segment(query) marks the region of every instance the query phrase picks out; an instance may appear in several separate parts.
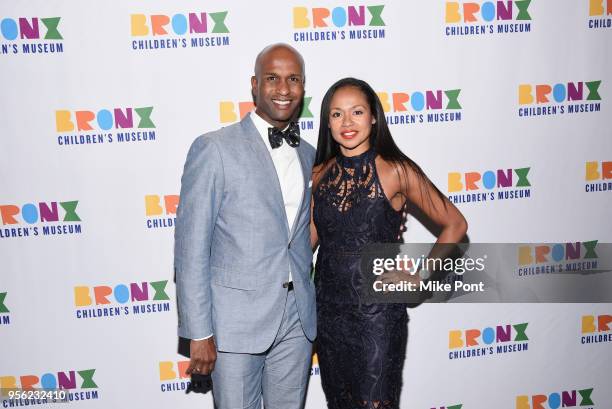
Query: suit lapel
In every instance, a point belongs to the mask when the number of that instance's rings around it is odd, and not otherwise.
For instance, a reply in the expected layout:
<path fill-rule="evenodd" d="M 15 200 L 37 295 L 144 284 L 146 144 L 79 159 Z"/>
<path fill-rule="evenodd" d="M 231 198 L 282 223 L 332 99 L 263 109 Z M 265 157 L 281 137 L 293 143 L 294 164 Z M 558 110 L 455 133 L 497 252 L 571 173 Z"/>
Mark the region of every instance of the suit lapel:
<path fill-rule="evenodd" d="M 302 171 L 303 179 L 305 188 L 311 177 L 312 170 L 309 166 L 307 156 L 306 148 L 304 143 L 299 143 L 301 144 L 297 147 L 297 151 Z"/>
<path fill-rule="evenodd" d="M 257 129 L 251 119 L 249 114 L 240 122 L 243 130 L 243 135 L 254 156 L 260 164 L 261 168 L 265 175 L 265 180 L 269 180 L 272 188 L 279 217 L 282 217 L 288 238 L 290 233 L 290 226 L 288 226 L 287 217 L 279 179 L 270 154 L 261 137 Z"/>
<path fill-rule="evenodd" d="M 309 169 L 308 162 L 306 156 L 305 144 L 300 142 L 300 145 L 296 148 L 297 154 L 299 160 L 302 173 L 303 181 L 303 186 L 302 197 L 298 209 L 297 213 L 294 219 L 293 225 L 290 231 L 290 239 L 292 239 L 295 231 L 295 226 L 296 226 L 303 211 L 303 207 L 306 201 L 306 197 L 305 197 L 307 189 L 307 184 L 310 179 L 311 174 L 312 170 Z"/>

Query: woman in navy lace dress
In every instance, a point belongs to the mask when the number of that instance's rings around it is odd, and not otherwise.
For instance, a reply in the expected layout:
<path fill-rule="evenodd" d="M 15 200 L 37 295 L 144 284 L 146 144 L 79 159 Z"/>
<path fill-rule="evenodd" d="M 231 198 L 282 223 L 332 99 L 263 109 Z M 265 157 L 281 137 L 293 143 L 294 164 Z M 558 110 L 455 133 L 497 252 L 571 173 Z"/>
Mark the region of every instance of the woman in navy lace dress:
<path fill-rule="evenodd" d="M 361 302 L 360 252 L 367 244 L 400 242 L 403 217 L 407 202 L 412 203 L 442 228 L 437 242 L 456 243 L 462 239 L 467 229 L 467 223 L 459 211 L 434 186 L 415 163 L 402 153 L 393 141 L 378 97 L 367 83 L 353 78 L 345 78 L 334 84 L 323 98 L 316 160 L 313 175 L 313 191 L 311 232 L 313 247 L 319 246 L 315 277 L 317 293 L 318 323 L 317 349 L 323 389 L 330 409 L 399 408 L 402 369 L 407 337 L 407 319 L 406 306 L 402 304 L 369 304 Z M 419 282 L 416 274 L 406 279 Z"/>

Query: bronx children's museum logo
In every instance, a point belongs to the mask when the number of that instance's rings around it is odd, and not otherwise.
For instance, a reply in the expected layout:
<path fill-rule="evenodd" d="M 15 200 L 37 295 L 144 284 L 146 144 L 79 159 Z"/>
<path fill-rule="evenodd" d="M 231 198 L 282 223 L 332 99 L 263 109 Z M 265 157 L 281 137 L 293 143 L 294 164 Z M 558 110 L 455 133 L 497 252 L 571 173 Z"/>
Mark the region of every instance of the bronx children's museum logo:
<path fill-rule="evenodd" d="M 606 191 L 612 191 L 612 161 L 591 161 L 586 163 L 585 182 L 585 191 L 588 193 Z"/>
<path fill-rule="evenodd" d="M 612 315 L 608 314 L 604 314 L 602 315 L 583 315 L 581 321 L 581 344 L 602 343 L 607 343 L 612 342 Z"/>
<path fill-rule="evenodd" d="M 530 395 L 520 395 L 516 397 L 516 404 L 515 409 L 548 409 L 569 408 L 592 409 L 596 409 L 592 396 L 594 388 L 584 388 L 586 389 L 574 390 L 576 389 L 544 394 Z"/>
<path fill-rule="evenodd" d="M 161 228 L 174 227 L 176 223 L 176 213 L 180 199 L 178 195 L 145 195 L 145 202 L 146 224 L 148 229 L 156 229 Z"/>
<path fill-rule="evenodd" d="M 131 40 L 131 49 L 138 51 L 165 49 L 192 48 L 226 47 L 230 45 L 230 31 L 226 23 L 229 11 L 177 13 L 171 16 L 163 14 L 131 14 L 130 18 Z"/>
<path fill-rule="evenodd" d="M 156 127 L 152 118 L 153 106 L 104 109 L 95 111 L 85 110 L 55 110 L 56 133 L 57 144 L 61 146 L 76 145 L 100 145 L 114 143 L 145 142 L 151 142 L 156 140 Z"/>
<path fill-rule="evenodd" d="M 331 41 L 384 39 L 386 35 L 386 25 L 382 15 L 385 5 L 351 5 L 347 6 L 339 6 L 331 8 L 321 7 L 310 8 L 306 7 L 293 7 L 293 42 L 308 42 Z"/>
<path fill-rule="evenodd" d="M 96 369 L 72 369 L 74 370 L 47 372 L 42 374 L 6 375 L 0 375 L 0 389 L 11 389 L 30 390 L 34 389 L 55 390 L 66 390 L 68 401 L 74 402 L 76 401 L 95 400 L 99 399 L 99 390 L 94 378 Z M 28 399 L 18 399 L 9 405 L 3 402 L 3 407 L 22 406 L 30 406 L 51 403 L 45 399 L 36 400 Z"/>
<path fill-rule="evenodd" d="M 243 119 L 246 114 L 255 109 L 255 105 L 252 100 L 235 102 L 226 100 L 219 102 L 219 118 L 220 124 L 227 125 Z M 313 98 L 305 96 L 303 99 L 303 104 L 299 119 L 299 123 L 301 131 L 310 130 L 314 130 L 314 116 L 309 108 Z"/>
<path fill-rule="evenodd" d="M 159 372 L 160 390 L 165 393 L 167 392 L 186 391 L 190 384 L 190 375 L 185 374 L 187 369 L 188 369 L 190 362 L 189 360 L 183 360 L 179 361 L 159 361 Z"/>
<path fill-rule="evenodd" d="M 609 16 L 612 15 L 612 0 L 588 0 L 589 12 L 588 27 L 591 29 L 608 29 L 612 27 L 612 18 Z"/>
<path fill-rule="evenodd" d="M 316 376 L 320 375 L 320 369 L 318 359 L 318 355 L 316 352 L 314 355 L 313 353 L 311 364 L 311 370 L 310 375 L 312 376 Z"/>
<path fill-rule="evenodd" d="M 584 82 L 583 81 L 551 84 L 520 84 L 518 88 L 518 100 L 519 106 L 518 113 L 519 117 L 546 116 L 594 112 L 599 112 L 601 109 L 601 103 L 602 99 L 599 93 L 599 88 L 602 82 L 601 80 Z"/>
<path fill-rule="evenodd" d="M 76 318 L 83 319 L 114 317 L 129 315 L 149 315 L 154 313 L 170 311 L 170 298 L 166 292 L 167 280 L 152 282 L 145 282 L 113 285 L 100 285 L 92 287 L 86 286 L 74 286 L 74 301 Z"/>
<path fill-rule="evenodd" d="M 10 316 L 9 314 L 10 312 L 7 306 L 6 307 L 6 302 L 7 292 L 0 292 L 0 325 L 9 325 L 10 323 Z"/>
<path fill-rule="evenodd" d="M 385 113 L 385 117 L 388 125 L 403 125 L 419 123 L 454 122 L 462 120 L 462 107 L 459 101 L 459 95 L 462 89 L 451 89 L 447 90 L 437 89 L 432 90 L 391 92 L 385 91 L 377 92 Z"/>
<path fill-rule="evenodd" d="M 598 268 L 598 259 L 597 248 L 598 240 L 591 241 L 548 244 L 526 245 L 518 247 L 518 267 L 517 274 L 522 277 L 544 274 L 567 272 L 574 272 L 594 270 Z"/>
<path fill-rule="evenodd" d="M 22 205 L 10 204 L 6 204 L 0 205 L 0 218 L 2 222 L 0 229 L 0 238 L 4 238 L 38 236 L 50 236 L 79 234 L 82 232 L 81 219 L 77 212 L 78 200 L 60 202 L 56 201 L 32 203 L 27 203 Z"/>
<path fill-rule="evenodd" d="M 526 332 L 528 323 L 520 323 L 518 324 L 502 324 L 482 329 L 453 330 L 449 331 L 449 347 L 448 358 L 451 360 L 471 358 L 499 354 L 504 354 L 516 352 L 523 352 L 528 350 L 529 338 Z"/>
<path fill-rule="evenodd" d="M 465 2 L 447 1 L 445 7 L 445 36 L 457 36 L 490 35 L 510 33 L 524 33 L 531 32 L 531 16 L 529 12 L 530 0 L 519 0 L 515 1 L 495 1 Z"/>
<path fill-rule="evenodd" d="M 530 167 L 524 167 L 520 168 L 511 168 L 492 170 L 487 170 L 483 172 L 476 171 L 464 172 L 448 172 L 448 197 L 451 202 L 456 203 L 466 203 L 483 202 L 499 200 L 511 200 L 527 198 L 531 198 L 531 184 L 529 180 L 529 175 Z"/>
<path fill-rule="evenodd" d="M 0 54 L 40 54 L 63 53 L 64 49 L 63 38 L 59 28 L 61 17 L 19 17 L 15 18 L 3 18 L 0 22 Z"/>

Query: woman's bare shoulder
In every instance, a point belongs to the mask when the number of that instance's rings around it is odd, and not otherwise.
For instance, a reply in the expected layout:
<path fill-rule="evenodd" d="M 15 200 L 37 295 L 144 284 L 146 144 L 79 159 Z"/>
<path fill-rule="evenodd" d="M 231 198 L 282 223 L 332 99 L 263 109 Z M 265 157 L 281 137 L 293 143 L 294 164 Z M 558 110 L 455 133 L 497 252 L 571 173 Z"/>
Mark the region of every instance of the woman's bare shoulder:
<path fill-rule="evenodd" d="M 419 181 L 418 175 L 414 168 L 409 163 L 400 161 L 393 161 L 384 159 L 379 156 L 376 160 L 377 171 L 379 176 L 379 178 L 384 185 L 389 186 L 395 191 L 400 192 L 405 195 L 412 189 L 417 187 L 422 188 L 421 184 L 417 182 Z"/>
<path fill-rule="evenodd" d="M 402 178 L 406 178 L 411 179 L 414 172 L 412 168 L 408 164 L 404 164 L 400 162 L 393 161 L 385 159 L 380 156 L 377 156 L 376 161 L 376 165 L 379 176 L 389 180 L 399 182 Z"/>

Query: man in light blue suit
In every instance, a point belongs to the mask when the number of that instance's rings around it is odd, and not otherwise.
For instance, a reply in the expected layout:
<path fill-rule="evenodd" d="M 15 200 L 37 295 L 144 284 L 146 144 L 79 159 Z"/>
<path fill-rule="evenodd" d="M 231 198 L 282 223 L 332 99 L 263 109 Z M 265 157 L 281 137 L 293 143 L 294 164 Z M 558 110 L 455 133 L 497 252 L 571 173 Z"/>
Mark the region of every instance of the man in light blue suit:
<path fill-rule="evenodd" d="M 190 148 L 184 168 L 175 233 L 175 266 L 179 317 L 178 334 L 190 340 L 191 359 L 188 373 L 212 374 L 215 405 L 218 409 L 241 408 L 260 408 L 262 399 L 266 409 L 297 409 L 303 407 L 316 328 L 314 287 L 310 277 L 312 254 L 309 231 L 311 186 L 310 178 L 315 149 L 299 137 L 298 119 L 304 94 L 304 64 L 301 55 L 289 45 L 275 44 L 264 49 L 257 57 L 251 83 L 256 109 L 238 123 L 198 137 Z"/>

